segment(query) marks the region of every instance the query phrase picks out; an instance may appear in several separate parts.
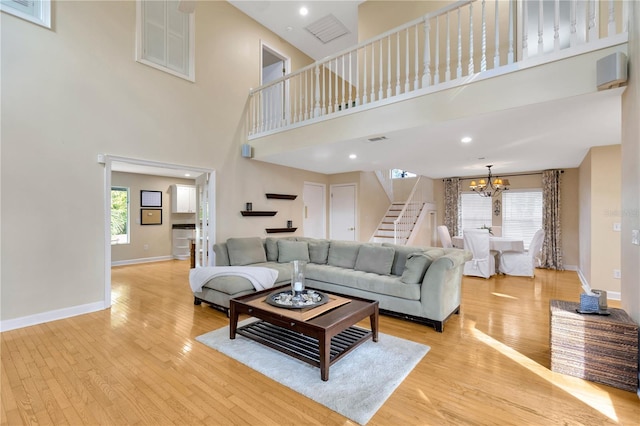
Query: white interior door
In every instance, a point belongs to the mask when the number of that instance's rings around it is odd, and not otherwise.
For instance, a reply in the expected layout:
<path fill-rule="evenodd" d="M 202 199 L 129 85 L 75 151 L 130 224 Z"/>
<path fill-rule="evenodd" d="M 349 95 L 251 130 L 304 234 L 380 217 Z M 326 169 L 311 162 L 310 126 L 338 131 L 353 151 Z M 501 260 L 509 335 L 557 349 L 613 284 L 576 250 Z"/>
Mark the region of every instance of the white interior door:
<path fill-rule="evenodd" d="M 263 91 L 261 95 L 262 111 L 262 119 L 268 128 L 276 128 L 281 126 L 287 116 L 287 86 L 284 82 L 280 82 Z M 262 43 L 261 56 L 261 85 L 272 82 L 286 75 L 289 71 L 290 62 L 289 58 Z"/>
<path fill-rule="evenodd" d="M 196 235 L 196 267 L 205 266 L 215 266 L 215 255 L 213 249 L 216 240 L 215 235 L 216 224 L 215 221 L 215 172 L 201 174 L 196 180 L 196 191 L 197 195 L 196 214 L 197 218 Z"/>
<path fill-rule="evenodd" d="M 315 183 L 305 182 L 303 190 L 303 200 L 304 204 L 303 219 L 303 233 L 305 237 L 326 239 L 326 185 Z"/>
<path fill-rule="evenodd" d="M 338 240 L 352 241 L 356 240 L 356 184 L 341 184 L 339 185 L 331 185 L 330 223 L 330 238 Z"/>

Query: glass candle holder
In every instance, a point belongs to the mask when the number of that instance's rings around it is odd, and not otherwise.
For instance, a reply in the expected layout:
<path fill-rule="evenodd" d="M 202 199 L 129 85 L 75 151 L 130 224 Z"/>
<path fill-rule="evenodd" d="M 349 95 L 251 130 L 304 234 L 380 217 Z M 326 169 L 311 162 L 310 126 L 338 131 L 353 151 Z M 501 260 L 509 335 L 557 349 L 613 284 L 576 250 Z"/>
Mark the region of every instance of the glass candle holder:
<path fill-rule="evenodd" d="M 293 299 L 294 304 L 301 302 L 301 295 L 305 288 L 305 272 L 306 262 L 299 260 L 291 261 L 291 284 Z"/>

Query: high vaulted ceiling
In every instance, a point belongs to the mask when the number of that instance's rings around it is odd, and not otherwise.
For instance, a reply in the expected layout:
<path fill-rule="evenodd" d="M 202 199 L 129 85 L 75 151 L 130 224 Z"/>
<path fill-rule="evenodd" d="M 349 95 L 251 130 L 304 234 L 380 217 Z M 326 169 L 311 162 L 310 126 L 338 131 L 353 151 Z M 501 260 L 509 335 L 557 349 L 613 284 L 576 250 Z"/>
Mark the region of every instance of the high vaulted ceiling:
<path fill-rule="evenodd" d="M 486 165 L 494 164 L 494 173 L 504 174 L 556 168 L 578 167 L 589 149 L 594 146 L 617 144 L 620 140 L 620 99 L 623 89 L 601 93 L 595 92 L 594 81 L 594 93 L 552 102 L 547 102 L 444 122 L 434 125 L 411 128 L 385 133 L 386 140 L 370 143 L 366 138 L 338 140 L 259 158 L 263 161 L 329 174 L 351 171 L 399 168 L 434 178 L 456 176 L 478 176 L 486 172 Z M 230 3 L 314 59 L 318 60 L 357 44 L 357 12 L 360 1 L 251 1 L 235 0 Z M 349 33 L 325 45 L 304 28 L 331 13 L 348 28 Z M 466 134 L 475 140 L 469 144 L 462 144 L 459 139 Z M 299 9 L 304 6 L 310 12 L 305 16 L 300 16 Z M 348 158 L 353 153 L 357 153 L 358 159 Z"/>

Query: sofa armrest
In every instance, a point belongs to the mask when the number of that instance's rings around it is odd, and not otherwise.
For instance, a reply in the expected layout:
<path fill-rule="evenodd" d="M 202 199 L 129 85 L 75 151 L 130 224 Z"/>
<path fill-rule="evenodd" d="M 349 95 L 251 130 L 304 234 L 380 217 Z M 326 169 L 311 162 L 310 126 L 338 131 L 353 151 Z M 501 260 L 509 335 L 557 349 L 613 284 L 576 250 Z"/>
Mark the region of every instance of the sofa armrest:
<path fill-rule="evenodd" d="M 226 243 L 215 243 L 213 249 L 215 254 L 215 258 L 216 266 L 230 266 L 229 256 L 227 248 Z"/>
<path fill-rule="evenodd" d="M 459 307 L 461 299 L 461 282 L 464 263 L 472 258 L 471 253 L 464 250 L 458 250 L 449 252 L 442 256 L 434 260 L 427 270 L 421 286 L 421 302 L 424 316 L 428 318 L 440 321 L 444 320 Z"/>

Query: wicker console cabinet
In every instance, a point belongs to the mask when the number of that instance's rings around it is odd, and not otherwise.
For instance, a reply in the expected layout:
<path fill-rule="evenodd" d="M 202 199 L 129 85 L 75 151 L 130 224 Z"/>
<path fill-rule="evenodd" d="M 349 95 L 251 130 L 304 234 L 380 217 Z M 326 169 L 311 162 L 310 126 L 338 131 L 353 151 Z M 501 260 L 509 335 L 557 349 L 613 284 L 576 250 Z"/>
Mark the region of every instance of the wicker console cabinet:
<path fill-rule="evenodd" d="M 600 315 L 578 314 L 579 303 L 555 300 L 550 300 L 550 332 L 551 370 L 633 392 L 637 392 L 638 384 L 638 326 L 622 309 L 608 308 L 611 314 L 607 316 Z"/>

